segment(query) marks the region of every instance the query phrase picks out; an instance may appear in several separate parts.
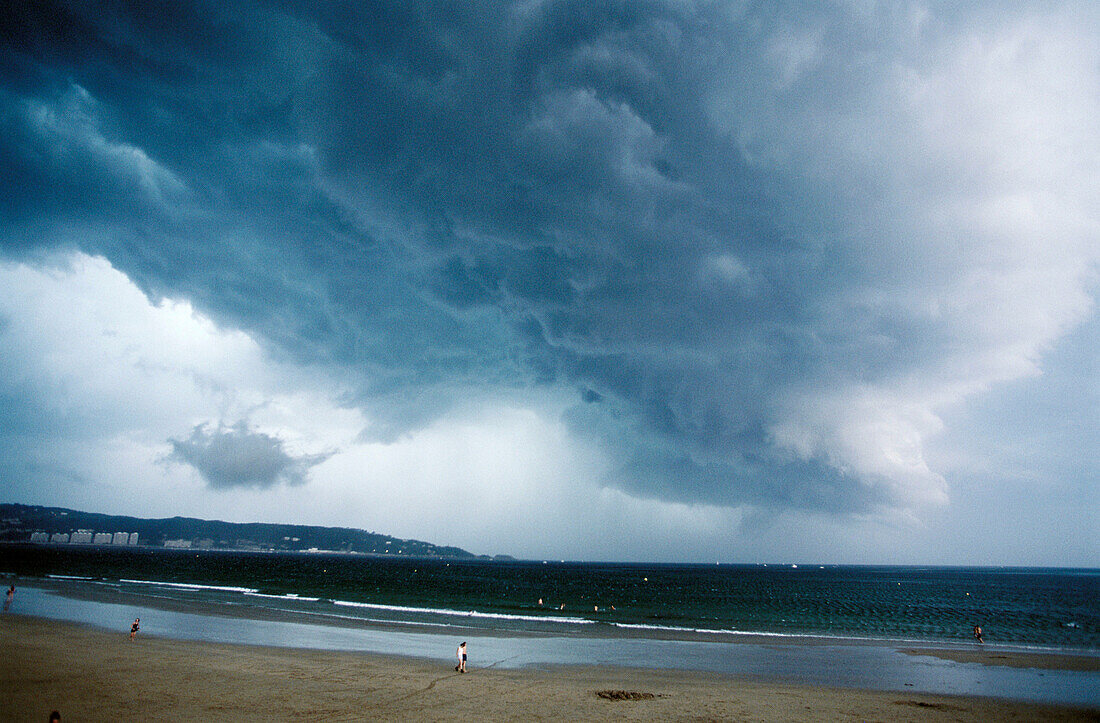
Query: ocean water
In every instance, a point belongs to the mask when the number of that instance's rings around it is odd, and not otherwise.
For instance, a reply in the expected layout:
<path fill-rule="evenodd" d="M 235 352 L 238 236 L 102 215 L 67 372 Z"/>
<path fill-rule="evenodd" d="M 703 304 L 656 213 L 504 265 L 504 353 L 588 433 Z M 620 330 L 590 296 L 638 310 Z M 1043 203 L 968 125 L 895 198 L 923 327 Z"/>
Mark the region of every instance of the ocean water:
<path fill-rule="evenodd" d="M 970 644 L 974 624 L 981 624 L 987 644 L 1014 648 L 1100 653 L 1100 570 L 1025 568 L 982 568 L 581 563 L 529 561 L 501 562 L 382 558 L 338 555 L 179 551 L 58 546 L 0 545 L 0 575 L 78 581 L 85 585 L 174 600 L 288 610 L 306 615 L 392 623 L 412 631 L 423 626 L 483 629 L 497 633 L 537 633 L 558 636 L 649 636 L 735 640 L 746 635 L 835 640 Z"/>

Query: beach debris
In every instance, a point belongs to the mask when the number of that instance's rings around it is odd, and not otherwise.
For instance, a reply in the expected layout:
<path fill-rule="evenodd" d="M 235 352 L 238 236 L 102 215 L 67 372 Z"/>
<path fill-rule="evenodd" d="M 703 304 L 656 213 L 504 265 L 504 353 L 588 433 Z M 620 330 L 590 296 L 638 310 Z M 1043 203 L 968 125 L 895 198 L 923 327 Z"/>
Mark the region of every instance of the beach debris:
<path fill-rule="evenodd" d="M 969 712 L 968 708 L 937 702 L 931 702 L 920 700 L 897 700 L 894 705 L 905 706 L 910 706 L 920 708 L 924 708 L 941 711 L 960 712 Z"/>
<path fill-rule="evenodd" d="M 604 699 L 616 701 L 635 700 L 644 700 L 653 699 L 656 697 L 653 693 L 622 690 L 600 690 L 594 692 L 597 696 Z"/>

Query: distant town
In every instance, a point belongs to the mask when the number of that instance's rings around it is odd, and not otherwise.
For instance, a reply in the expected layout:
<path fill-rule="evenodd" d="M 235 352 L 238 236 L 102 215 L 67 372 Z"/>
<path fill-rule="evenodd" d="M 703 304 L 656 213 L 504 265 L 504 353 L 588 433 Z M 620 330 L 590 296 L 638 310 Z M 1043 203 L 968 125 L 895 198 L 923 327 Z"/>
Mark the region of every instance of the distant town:
<path fill-rule="evenodd" d="M 75 544 L 116 545 L 138 545 L 139 533 L 118 532 L 112 533 L 81 529 L 71 532 L 59 532 L 49 533 L 40 531 L 31 533 L 30 542 L 35 543 Z M 165 547 L 185 546 L 169 544 L 167 542 L 189 542 L 191 541 L 167 541 Z"/>
<path fill-rule="evenodd" d="M 403 539 L 359 529 L 264 523 L 236 523 L 180 517 L 151 519 L 101 514 L 61 508 L 4 503 L 0 505 L 0 542 L 66 546 L 97 546 L 115 548 L 149 548 L 357 554 L 420 557 L 487 559 L 457 547 L 436 545 L 418 540 Z M 506 559 L 505 555 L 492 559 Z"/>
<path fill-rule="evenodd" d="M 73 545 L 98 545 L 135 546 L 139 544 L 139 532 L 101 532 L 82 529 L 71 532 L 57 532 L 49 533 L 40 531 L 32 532 L 29 541 L 36 544 Z M 276 551 L 276 547 L 265 546 L 252 540 L 239 539 L 234 541 L 216 541 L 211 538 L 197 539 L 164 539 L 158 545 L 168 549 L 222 549 L 264 551 Z M 342 550 L 323 550 L 313 547 L 304 549 L 305 552 L 349 552 L 346 548 Z M 296 544 L 301 539 L 297 537 L 283 537 L 284 542 Z M 404 554 L 403 547 L 397 547 L 392 550 L 395 554 Z M 392 541 L 387 541 L 383 544 L 388 548 L 392 546 Z M 289 549 L 285 544 L 278 549 Z M 391 552 L 387 549 L 382 554 Z M 9 518 L 3 522 L 11 522 Z"/>

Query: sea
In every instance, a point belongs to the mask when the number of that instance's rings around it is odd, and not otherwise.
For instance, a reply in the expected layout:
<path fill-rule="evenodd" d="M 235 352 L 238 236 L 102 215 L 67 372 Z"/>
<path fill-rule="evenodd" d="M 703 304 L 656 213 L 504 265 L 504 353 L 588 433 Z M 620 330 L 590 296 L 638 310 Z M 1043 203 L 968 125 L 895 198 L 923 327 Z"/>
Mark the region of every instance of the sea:
<path fill-rule="evenodd" d="M 596 665 L 681 669 L 803 684 L 997 697 L 1100 707 L 1100 672 L 1013 667 L 957 662 L 921 650 L 953 650 L 1100 657 L 1100 569 L 724 564 L 654 564 L 406 558 L 316 553 L 275 553 L 0 544 L 0 583 L 18 585 L 13 612 L 127 631 L 134 617 L 142 617 L 142 633 L 176 638 L 303 648 L 359 651 L 450 660 L 459 641 L 469 640 L 472 666 L 513 668 L 555 665 Z M 982 627 L 984 643 L 973 639 L 974 626 Z"/>
<path fill-rule="evenodd" d="M 0 574 L 30 578 L 79 580 L 115 590 L 184 601 L 276 609 L 399 625 L 490 629 L 499 632 L 558 634 L 655 634 L 665 638 L 709 636 L 834 639 L 949 644 L 972 641 L 974 625 L 981 625 L 985 641 L 1027 650 L 1100 653 L 1100 569 L 852 566 L 769 564 L 666 564 L 418 559 L 340 555 L 133 549 L 96 547 L 8 545 L 0 549 Z"/>

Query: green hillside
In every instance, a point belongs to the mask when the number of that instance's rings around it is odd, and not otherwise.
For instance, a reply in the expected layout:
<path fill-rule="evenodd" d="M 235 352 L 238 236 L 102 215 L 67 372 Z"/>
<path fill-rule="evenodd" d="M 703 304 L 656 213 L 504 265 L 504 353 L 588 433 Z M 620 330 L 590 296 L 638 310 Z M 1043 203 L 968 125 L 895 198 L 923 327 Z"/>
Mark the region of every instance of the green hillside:
<path fill-rule="evenodd" d="M 0 507 L 0 541 L 27 542 L 57 533 L 68 535 L 83 530 L 98 533 L 138 533 L 137 544 L 141 546 L 177 546 L 198 548 L 291 551 L 315 550 L 374 554 L 455 558 L 473 558 L 472 554 L 460 548 L 436 545 L 418 540 L 408 540 L 358 529 L 269 523 L 237 523 L 181 517 L 150 519 L 95 513 L 61 508 L 3 503 Z"/>

